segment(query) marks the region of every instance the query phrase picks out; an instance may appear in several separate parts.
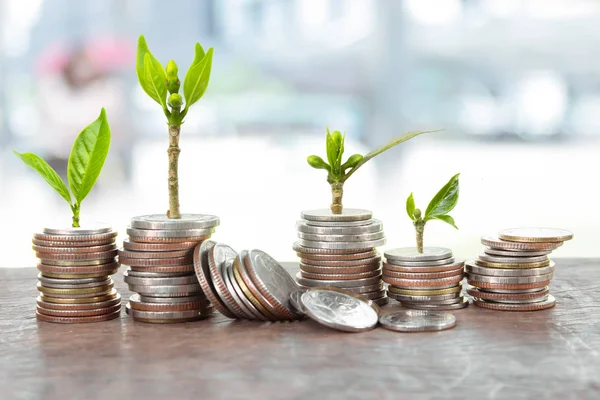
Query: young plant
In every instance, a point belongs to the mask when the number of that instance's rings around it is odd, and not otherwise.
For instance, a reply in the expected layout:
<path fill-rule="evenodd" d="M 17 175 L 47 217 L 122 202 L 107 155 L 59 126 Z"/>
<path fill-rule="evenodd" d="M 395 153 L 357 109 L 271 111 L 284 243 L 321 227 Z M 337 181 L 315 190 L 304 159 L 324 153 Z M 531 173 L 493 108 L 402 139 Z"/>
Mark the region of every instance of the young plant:
<path fill-rule="evenodd" d="M 412 220 L 416 230 L 417 249 L 419 253 L 423 253 L 423 238 L 425 225 L 427 221 L 436 219 L 445 222 L 458 229 L 453 218 L 448 213 L 453 210 L 457 203 L 459 195 L 459 174 L 455 174 L 448 182 L 445 186 L 440 189 L 430 202 L 423 217 L 421 210 L 415 207 L 415 202 L 412 192 L 406 202 L 406 210 L 409 217 Z"/>
<path fill-rule="evenodd" d="M 81 204 L 93 187 L 103 167 L 109 150 L 111 137 L 105 110 L 102 108 L 100 116 L 80 133 L 76 139 L 71 150 L 68 161 L 67 175 L 70 191 L 61 178 L 49 164 L 38 156 L 32 153 L 20 153 L 13 151 L 25 164 L 33 169 L 64 199 L 69 203 L 73 214 L 72 227 L 80 227 L 80 212 Z"/>
<path fill-rule="evenodd" d="M 387 144 L 373 150 L 365 155 L 357 154 L 352 155 L 342 164 L 342 158 L 344 150 L 345 133 L 343 136 L 338 130 L 331 133 L 327 127 L 326 142 L 326 152 L 328 163 L 324 161 L 321 157 L 314 155 L 308 156 L 307 160 L 309 165 L 316 169 L 323 169 L 328 172 L 327 181 L 331 185 L 332 195 L 332 199 L 331 210 L 333 214 L 342 214 L 343 208 L 342 200 L 344 182 L 363 165 L 371 159 L 389 149 L 399 144 L 424 133 L 435 132 L 438 130 L 428 131 L 415 131 L 409 132 L 395 138 Z"/>
<path fill-rule="evenodd" d="M 183 98 L 179 93 L 181 84 L 178 75 L 178 65 L 171 59 L 164 68 L 158 60 L 153 56 L 148 47 L 145 38 L 141 35 L 138 41 L 136 69 L 139 82 L 143 90 L 160 105 L 167 119 L 168 124 L 169 142 L 168 154 L 169 160 L 168 186 L 169 196 L 169 209 L 166 216 L 171 219 L 181 219 L 179 199 L 178 164 L 180 150 L 179 143 L 181 125 L 191 106 L 202 97 L 208 86 L 212 66 L 213 50 L 211 47 L 206 53 L 200 43 L 196 43 L 194 59 L 185 76 L 183 87 Z"/>

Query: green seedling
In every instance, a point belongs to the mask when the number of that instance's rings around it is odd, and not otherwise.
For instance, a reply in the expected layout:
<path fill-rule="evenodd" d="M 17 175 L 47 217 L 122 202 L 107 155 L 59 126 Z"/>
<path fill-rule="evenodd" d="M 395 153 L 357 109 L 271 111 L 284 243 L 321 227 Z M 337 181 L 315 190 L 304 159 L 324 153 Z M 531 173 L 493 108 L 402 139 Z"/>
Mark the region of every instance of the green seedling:
<path fill-rule="evenodd" d="M 344 162 L 342 162 L 344 150 L 345 134 L 343 136 L 338 130 L 331 133 L 327 127 L 326 142 L 326 153 L 328 162 L 326 162 L 320 157 L 316 155 L 312 155 L 307 158 L 308 164 L 315 169 L 323 169 L 327 171 L 327 181 L 331 185 L 332 195 L 332 199 L 331 210 L 333 214 L 342 214 L 343 208 L 342 200 L 344 183 L 362 166 L 374 157 L 399 144 L 422 134 L 430 132 L 435 132 L 438 130 L 428 131 L 415 131 L 409 132 L 395 138 L 387 144 L 371 151 L 365 155 L 357 154 L 352 155 Z"/>
<path fill-rule="evenodd" d="M 81 204 L 96 183 L 104 164 L 109 150 L 111 137 L 109 126 L 104 108 L 102 108 L 100 116 L 80 133 L 76 139 L 71 150 L 68 161 L 67 175 L 70 192 L 62 179 L 50 165 L 40 157 L 32 153 L 20 153 L 13 151 L 25 164 L 33 169 L 64 199 L 69 203 L 73 214 L 72 227 L 80 227 L 80 212 Z"/>
<path fill-rule="evenodd" d="M 439 220 L 445 222 L 458 229 L 453 218 L 448 213 L 453 210 L 457 203 L 459 196 L 459 174 L 455 174 L 448 182 L 445 186 L 440 189 L 430 202 L 423 217 L 421 210 L 415 207 L 415 202 L 412 192 L 406 200 L 406 210 L 409 217 L 412 220 L 416 230 L 416 234 L 417 248 L 419 253 L 423 253 L 423 239 L 425 224 L 431 220 Z"/>
<path fill-rule="evenodd" d="M 181 126 L 191 106 L 203 96 L 208 86 L 212 67 L 213 49 L 211 47 L 206 53 L 200 43 L 196 43 L 194 59 L 185 76 L 183 87 L 183 98 L 179 93 L 181 84 L 178 75 L 178 67 L 174 60 L 169 61 L 164 68 L 160 62 L 153 56 L 148 47 L 145 38 L 141 35 L 138 41 L 136 69 L 139 82 L 143 90 L 155 101 L 160 105 L 167 119 L 168 124 L 169 142 L 168 154 L 169 160 L 168 188 L 169 194 L 169 209 L 166 216 L 171 219 L 181 219 L 179 199 L 178 164 L 180 150 L 179 143 Z"/>

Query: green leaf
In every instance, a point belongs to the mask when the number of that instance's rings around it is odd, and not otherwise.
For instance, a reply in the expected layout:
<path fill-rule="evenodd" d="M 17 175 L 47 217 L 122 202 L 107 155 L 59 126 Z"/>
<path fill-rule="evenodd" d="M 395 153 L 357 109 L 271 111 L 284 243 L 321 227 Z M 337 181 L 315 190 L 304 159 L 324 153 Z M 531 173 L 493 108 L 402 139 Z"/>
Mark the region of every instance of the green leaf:
<path fill-rule="evenodd" d="M 459 194 L 459 174 L 455 174 L 434 197 L 429 204 L 426 210 L 424 219 L 427 220 L 449 213 L 455 206 L 458 200 Z"/>
<path fill-rule="evenodd" d="M 335 164 L 337 156 L 337 150 L 336 145 L 330 132 L 328 128 L 327 127 L 326 142 L 326 149 L 327 157 L 329 164 L 334 171 L 335 169 Z"/>
<path fill-rule="evenodd" d="M 142 88 L 148 95 L 162 106 L 165 107 L 166 97 L 166 73 L 161 63 L 153 56 L 148 47 L 145 39 L 143 35 L 139 36 L 136 60 L 136 70 L 139 82 Z M 148 71 L 146 71 L 146 55 L 148 55 L 154 70 L 151 74 L 152 78 L 148 80 Z M 158 96 L 152 88 L 154 80 L 162 82 L 162 86 Z"/>
<path fill-rule="evenodd" d="M 195 46 L 195 54 L 194 59 L 191 65 L 190 64 L 190 68 L 200 62 L 205 56 L 205 52 L 199 42 L 197 42 Z"/>
<path fill-rule="evenodd" d="M 336 143 L 337 147 L 337 154 L 336 163 L 337 169 L 336 173 L 340 176 L 342 176 L 344 172 L 342 168 L 342 159 L 344 151 L 345 137 L 345 133 L 342 137 L 341 132 L 338 131 L 334 132 L 333 138 Z"/>
<path fill-rule="evenodd" d="M 81 203 L 91 190 L 95 183 L 100 173 L 106 159 L 109 150 L 111 137 L 110 132 L 110 128 L 107 119 L 105 109 L 102 108 L 100 116 L 80 133 L 74 143 L 69 156 L 67 174 L 70 188 L 77 203 Z"/>
<path fill-rule="evenodd" d="M 415 221 L 416 219 L 415 214 L 414 216 L 415 208 L 416 208 L 413 193 L 411 193 L 407 199 L 406 204 L 406 210 L 408 215 L 411 220 Z"/>
<path fill-rule="evenodd" d="M 156 70 L 154 66 L 150 57 L 149 53 L 146 53 L 144 61 L 144 68 L 146 88 L 144 89 L 148 95 L 160 104 L 164 109 L 166 104 L 167 91 L 166 82 Z"/>
<path fill-rule="evenodd" d="M 321 157 L 314 155 L 310 155 L 307 159 L 308 164 L 312 167 L 316 169 L 324 169 L 328 171 L 330 171 L 330 167 Z"/>
<path fill-rule="evenodd" d="M 211 73 L 213 53 L 213 48 L 210 48 L 204 57 L 187 71 L 184 83 L 184 95 L 186 102 L 184 114 L 186 113 L 190 106 L 199 100 L 203 95 L 207 89 Z"/>
<path fill-rule="evenodd" d="M 439 215 L 434 217 L 431 219 L 435 219 L 443 221 L 449 224 L 455 228 L 456 229 L 458 229 L 453 218 L 451 216 L 447 215 Z"/>
<path fill-rule="evenodd" d="M 64 199 L 71 205 L 71 196 L 65 184 L 61 178 L 50 165 L 38 156 L 32 153 L 19 153 L 13 150 L 13 153 L 21 159 L 25 164 L 33 169 Z"/>

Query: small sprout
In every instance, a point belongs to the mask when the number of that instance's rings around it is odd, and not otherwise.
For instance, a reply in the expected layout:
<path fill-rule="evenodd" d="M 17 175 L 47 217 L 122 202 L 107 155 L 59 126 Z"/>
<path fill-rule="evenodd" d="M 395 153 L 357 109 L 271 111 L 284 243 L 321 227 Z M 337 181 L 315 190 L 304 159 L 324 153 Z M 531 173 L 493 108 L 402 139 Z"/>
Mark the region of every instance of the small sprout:
<path fill-rule="evenodd" d="M 183 100 L 182 96 L 176 93 L 172 93 L 169 97 L 167 104 L 172 108 L 180 108 L 183 104 Z"/>

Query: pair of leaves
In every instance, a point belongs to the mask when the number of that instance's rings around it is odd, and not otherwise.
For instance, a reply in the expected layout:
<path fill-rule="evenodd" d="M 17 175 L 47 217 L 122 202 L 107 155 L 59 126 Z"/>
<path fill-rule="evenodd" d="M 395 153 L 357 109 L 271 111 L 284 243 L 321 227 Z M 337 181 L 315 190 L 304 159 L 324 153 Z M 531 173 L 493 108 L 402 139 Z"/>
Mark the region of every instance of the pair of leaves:
<path fill-rule="evenodd" d="M 435 219 L 440 220 L 449 224 L 458 229 L 453 218 L 447 214 L 455 208 L 459 197 L 459 174 L 456 174 L 440 189 L 430 202 L 423 217 L 424 222 Z M 416 208 L 413 193 L 411 193 L 406 202 L 406 210 L 408 215 L 413 221 L 417 221 L 421 216 L 416 213 Z"/>
<path fill-rule="evenodd" d="M 80 204 L 87 196 L 95 184 L 107 157 L 111 141 L 110 129 L 104 108 L 102 108 L 100 116 L 80 133 L 74 143 L 69 156 L 67 172 L 68 181 L 71 191 L 69 192 L 65 183 L 50 165 L 40 157 L 32 153 L 20 153 L 13 151 L 25 164 L 33 169 L 64 199 L 71 205 L 72 201 L 71 192 L 76 204 Z"/>

